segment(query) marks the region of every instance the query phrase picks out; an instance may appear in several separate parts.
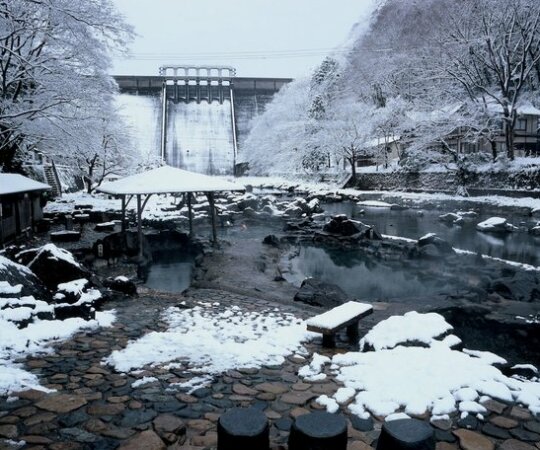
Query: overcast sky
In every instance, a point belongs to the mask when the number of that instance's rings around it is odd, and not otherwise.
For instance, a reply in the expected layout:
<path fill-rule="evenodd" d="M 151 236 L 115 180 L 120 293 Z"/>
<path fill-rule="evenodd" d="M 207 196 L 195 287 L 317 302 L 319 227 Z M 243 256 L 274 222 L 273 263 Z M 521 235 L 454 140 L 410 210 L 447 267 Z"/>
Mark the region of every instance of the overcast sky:
<path fill-rule="evenodd" d="M 157 75 L 159 66 L 163 64 L 228 65 L 237 68 L 237 76 L 282 77 L 296 77 L 311 71 L 332 48 L 343 46 L 355 22 L 366 23 L 376 0 L 114 0 L 120 10 L 134 27 L 139 36 L 132 45 L 132 56 L 128 59 L 115 61 L 113 74 L 140 74 Z"/>

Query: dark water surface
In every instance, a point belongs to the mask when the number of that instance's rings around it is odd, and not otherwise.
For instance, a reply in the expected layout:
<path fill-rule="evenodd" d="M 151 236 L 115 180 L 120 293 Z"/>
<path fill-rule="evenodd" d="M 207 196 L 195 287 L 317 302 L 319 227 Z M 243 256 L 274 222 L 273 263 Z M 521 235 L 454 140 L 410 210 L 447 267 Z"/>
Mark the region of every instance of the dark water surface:
<path fill-rule="evenodd" d="M 166 292 L 182 292 L 190 286 L 194 262 L 193 256 L 180 251 L 162 251 L 153 253 L 153 262 L 149 268 L 148 275 L 144 285 L 149 288 Z"/>
<path fill-rule="evenodd" d="M 453 212 L 457 210 L 450 207 L 446 210 L 425 210 L 411 209 L 402 211 L 379 208 L 360 206 L 353 202 L 343 202 L 324 205 L 325 213 L 329 215 L 338 214 L 346 214 L 369 225 L 373 225 L 380 233 L 388 235 L 415 239 L 432 232 L 446 240 L 454 247 L 508 260 L 540 266 L 540 237 L 531 236 L 526 230 L 504 234 L 483 233 L 476 230 L 476 224 L 490 217 L 498 216 L 507 218 L 509 222 L 516 226 L 531 227 L 537 222 L 527 216 L 514 212 L 502 212 L 492 208 L 487 208 L 482 205 L 468 205 L 479 212 L 479 217 L 461 226 L 446 224 L 438 220 L 439 216 L 447 212 Z M 360 215 L 361 210 L 366 212 Z"/>

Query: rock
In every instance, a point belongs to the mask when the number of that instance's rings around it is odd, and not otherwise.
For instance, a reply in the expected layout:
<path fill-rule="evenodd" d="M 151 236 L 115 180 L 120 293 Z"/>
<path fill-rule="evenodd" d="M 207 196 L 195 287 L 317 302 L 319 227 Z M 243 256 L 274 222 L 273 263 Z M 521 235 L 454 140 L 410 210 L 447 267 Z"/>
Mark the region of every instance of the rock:
<path fill-rule="evenodd" d="M 521 420 L 530 420 L 531 418 L 531 413 L 527 409 L 517 406 L 513 406 L 510 412 L 510 416 L 516 419 Z"/>
<path fill-rule="evenodd" d="M 437 249 L 440 254 L 453 254 L 454 251 L 451 245 L 446 241 L 440 238 L 434 233 L 430 233 L 420 238 L 417 242 L 418 247 L 420 248 L 424 247 L 428 245 L 433 245 Z"/>
<path fill-rule="evenodd" d="M 60 394 L 54 395 L 54 394 L 45 398 L 37 403 L 36 406 L 41 409 L 56 413 L 63 414 L 73 411 L 87 404 L 87 400 L 82 396 L 71 395 L 65 394 Z"/>
<path fill-rule="evenodd" d="M 256 390 L 273 394 L 279 395 L 289 391 L 289 390 L 288 386 L 282 383 L 275 383 L 265 382 L 267 383 L 262 383 L 255 386 Z"/>
<path fill-rule="evenodd" d="M 533 446 L 523 442 L 514 439 L 510 439 L 505 441 L 499 445 L 498 450 L 537 450 Z"/>
<path fill-rule="evenodd" d="M 121 414 L 125 409 L 125 405 L 120 403 L 110 403 L 100 404 L 98 403 L 90 405 L 87 409 L 88 414 L 96 416 L 111 416 Z"/>
<path fill-rule="evenodd" d="M 58 248 L 53 244 L 48 244 L 40 248 L 36 256 L 28 266 L 45 285 L 50 289 L 54 291 L 60 283 L 64 283 L 70 281 L 90 277 L 90 273 L 83 268 L 74 258 L 72 254 L 66 250 Z"/>
<path fill-rule="evenodd" d="M 68 439 L 72 441 L 84 443 L 94 443 L 100 440 L 99 436 L 79 428 L 65 428 L 60 430 L 61 436 Z"/>
<path fill-rule="evenodd" d="M 173 433 L 177 435 L 185 434 L 186 428 L 184 421 L 178 417 L 171 414 L 162 414 L 155 418 L 153 422 L 154 428 L 160 435 L 163 433 Z"/>
<path fill-rule="evenodd" d="M 507 406 L 505 404 L 492 399 L 489 399 L 484 402 L 482 402 L 482 404 L 488 411 L 493 412 L 497 414 L 502 414 L 506 408 Z"/>
<path fill-rule="evenodd" d="M 515 438 L 521 441 L 534 442 L 540 442 L 540 434 L 518 428 L 510 430 L 510 434 Z"/>
<path fill-rule="evenodd" d="M 520 424 L 515 420 L 507 417 L 501 416 L 496 416 L 490 419 L 490 423 L 506 430 L 511 429 L 516 427 Z"/>
<path fill-rule="evenodd" d="M 506 439 L 510 438 L 510 433 L 506 430 L 498 427 L 490 423 L 486 424 L 482 427 L 482 433 L 488 436 L 494 437 L 500 439 Z"/>
<path fill-rule="evenodd" d="M 324 282 L 314 278 L 308 278 L 302 282 L 300 290 L 295 294 L 294 301 L 302 302 L 310 305 L 328 308 L 333 308 L 349 301 L 347 294 L 338 286 L 333 284 Z"/>
<path fill-rule="evenodd" d="M 263 240 L 263 244 L 268 245 L 275 247 L 279 247 L 280 244 L 279 239 L 277 236 L 273 235 L 267 235 Z"/>
<path fill-rule="evenodd" d="M 449 213 L 441 215 L 440 215 L 438 219 L 440 221 L 448 224 L 452 224 L 461 218 L 461 216 L 457 214 L 453 213 Z"/>
<path fill-rule="evenodd" d="M 312 399 L 316 397 L 317 395 L 311 392 L 300 392 L 294 391 L 296 392 L 290 392 L 285 394 L 281 396 L 281 402 L 294 405 L 300 405 L 298 406 L 304 405 Z"/>
<path fill-rule="evenodd" d="M 134 296 L 137 294 L 137 287 L 135 283 L 131 280 L 126 277 L 122 276 L 118 276 L 114 278 L 108 278 L 103 282 L 104 286 L 109 288 L 114 291 L 123 293 L 127 295 Z"/>
<path fill-rule="evenodd" d="M 374 228 L 359 221 L 348 219 L 346 215 L 337 215 L 332 217 L 330 221 L 324 225 L 323 230 L 327 233 L 347 237 L 358 235 L 364 238 L 374 240 L 382 240 L 382 236 Z"/>
<path fill-rule="evenodd" d="M 118 450 L 165 450 L 166 446 L 159 436 L 153 431 L 147 430 L 135 435 L 126 442 L 122 444 L 118 448 Z"/>
<path fill-rule="evenodd" d="M 501 233 L 505 233 L 515 231 L 516 227 L 508 223 L 507 219 L 499 217 L 492 217 L 478 224 L 476 227 L 477 230 L 482 232 Z"/>
<path fill-rule="evenodd" d="M 115 222 L 105 222 L 103 223 L 99 223 L 95 225 L 94 230 L 98 232 L 105 232 L 114 231 L 115 229 Z"/>
<path fill-rule="evenodd" d="M 8 425 L 0 425 L 0 436 L 10 439 L 15 439 L 18 435 L 18 430 L 16 425 L 10 425 L 12 424 Z"/>
<path fill-rule="evenodd" d="M 478 433 L 469 430 L 463 429 L 458 429 L 453 432 L 455 436 L 459 439 L 460 447 L 464 450 L 494 450 L 495 446 L 493 442 L 487 438 Z"/>

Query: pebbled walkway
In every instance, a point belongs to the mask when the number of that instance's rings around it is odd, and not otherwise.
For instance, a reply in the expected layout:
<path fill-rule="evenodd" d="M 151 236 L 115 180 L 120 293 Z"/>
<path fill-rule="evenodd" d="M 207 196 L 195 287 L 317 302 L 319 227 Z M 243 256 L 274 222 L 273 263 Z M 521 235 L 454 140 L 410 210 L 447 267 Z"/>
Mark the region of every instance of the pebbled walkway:
<path fill-rule="evenodd" d="M 117 321 L 111 328 L 77 334 L 71 339 L 58 345 L 56 353 L 24 360 L 26 368 L 39 376 L 43 385 L 56 390 L 53 395 L 31 390 L 20 393 L 16 399 L 0 398 L 0 449 L 24 448 L 38 450 L 113 449 L 130 450 L 137 449 L 154 450 L 169 449 L 200 450 L 217 448 L 216 423 L 221 413 L 234 406 L 254 406 L 264 412 L 271 422 L 271 446 L 273 450 L 285 449 L 290 426 L 294 417 L 322 408 L 314 400 L 322 394 L 332 395 L 340 387 L 331 374 L 322 382 L 308 383 L 298 379 L 297 372 L 307 362 L 299 357 L 289 357 L 283 365 L 230 371 L 215 378 L 210 387 L 198 389 L 190 394 L 169 388 L 169 384 L 188 381 L 193 376 L 180 368 L 168 370 L 148 367 L 135 376 L 117 373 L 110 367 L 101 365 L 101 361 L 114 350 L 124 348 L 128 342 L 152 331 L 166 330 L 166 324 L 160 320 L 161 312 L 184 301 L 191 306 L 200 301 L 220 303 L 220 309 L 236 305 L 252 310 L 274 307 L 302 318 L 310 317 L 315 310 L 294 304 L 286 305 L 222 291 L 206 289 L 192 289 L 184 296 L 143 290 L 138 298 L 117 300 L 106 305 L 106 309 L 117 309 Z M 470 449 L 532 450 L 540 448 L 540 422 L 526 410 L 516 406 L 492 401 L 485 405 L 491 413 L 482 421 L 472 417 L 462 420 L 457 417 L 434 424 L 437 440 L 437 450 Z M 379 419 L 362 420 L 348 415 L 346 407 L 341 407 L 349 421 L 349 450 L 367 450 L 375 447 L 382 423 Z M 350 349 L 343 339 L 337 349 L 325 352 L 317 341 L 307 345 L 309 351 L 330 355 Z M 133 389 L 132 383 L 146 376 L 155 376 L 159 380 Z M 26 441 L 22 447 L 14 443 Z"/>

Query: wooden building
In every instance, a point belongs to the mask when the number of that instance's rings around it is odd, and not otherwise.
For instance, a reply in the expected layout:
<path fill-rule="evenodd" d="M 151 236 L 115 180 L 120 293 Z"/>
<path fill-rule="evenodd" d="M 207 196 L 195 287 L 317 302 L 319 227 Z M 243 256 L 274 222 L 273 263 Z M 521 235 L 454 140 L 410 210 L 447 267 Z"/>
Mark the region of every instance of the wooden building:
<path fill-rule="evenodd" d="M 43 218 L 43 194 L 51 190 L 51 186 L 36 181 L 18 174 L 0 173 L 0 245 L 4 245 L 7 242 L 26 232 L 31 230 L 36 223 Z"/>

